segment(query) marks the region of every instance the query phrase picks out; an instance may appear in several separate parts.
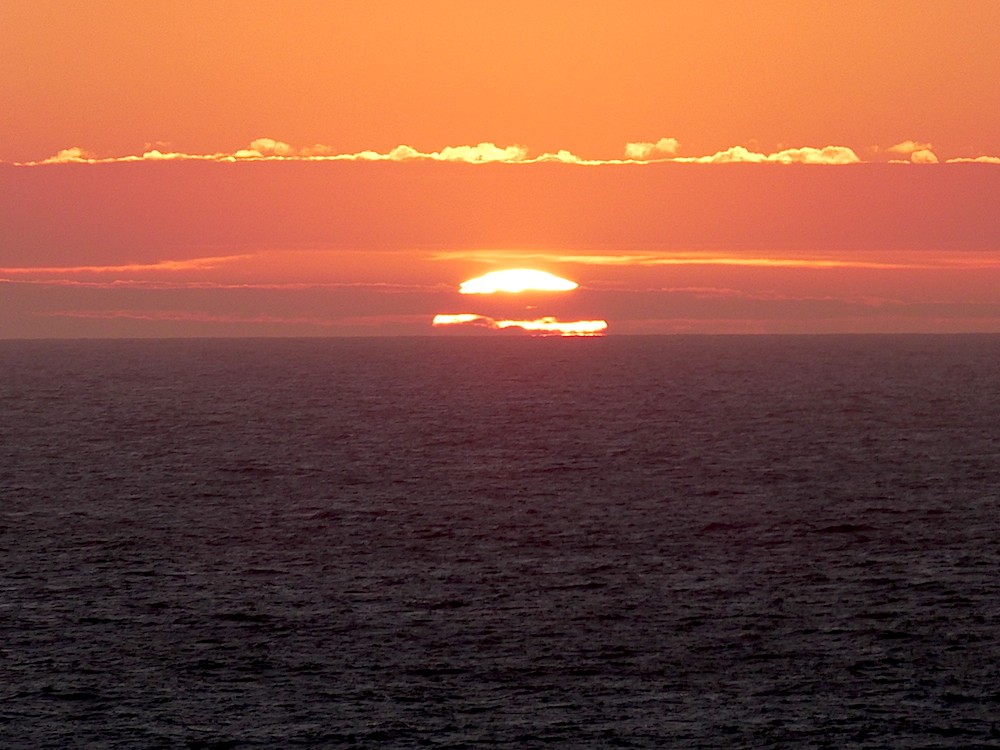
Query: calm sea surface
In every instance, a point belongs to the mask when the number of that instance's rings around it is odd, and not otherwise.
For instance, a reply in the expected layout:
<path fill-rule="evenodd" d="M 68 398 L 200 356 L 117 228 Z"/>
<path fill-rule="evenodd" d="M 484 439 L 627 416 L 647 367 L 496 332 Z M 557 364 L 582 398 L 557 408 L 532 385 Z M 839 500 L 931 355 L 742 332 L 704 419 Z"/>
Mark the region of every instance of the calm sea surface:
<path fill-rule="evenodd" d="M 908 748 L 1000 748 L 1000 336 L 748 337 L 514 338 L 0 342 L 0 747 L 16 749 L 119 748 Z"/>

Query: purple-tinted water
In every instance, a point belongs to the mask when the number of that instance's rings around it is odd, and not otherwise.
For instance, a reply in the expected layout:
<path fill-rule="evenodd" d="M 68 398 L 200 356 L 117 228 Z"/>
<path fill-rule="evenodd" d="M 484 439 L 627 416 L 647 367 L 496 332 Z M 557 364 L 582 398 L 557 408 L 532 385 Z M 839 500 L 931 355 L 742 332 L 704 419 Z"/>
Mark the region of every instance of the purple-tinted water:
<path fill-rule="evenodd" d="M 886 337 L 669 337 L 582 339 L 407 339 L 0 342 L 0 746 L 14 748 L 556 747 L 561 748 L 940 748 L 1000 746 L 1000 444 L 1000 336 Z"/>

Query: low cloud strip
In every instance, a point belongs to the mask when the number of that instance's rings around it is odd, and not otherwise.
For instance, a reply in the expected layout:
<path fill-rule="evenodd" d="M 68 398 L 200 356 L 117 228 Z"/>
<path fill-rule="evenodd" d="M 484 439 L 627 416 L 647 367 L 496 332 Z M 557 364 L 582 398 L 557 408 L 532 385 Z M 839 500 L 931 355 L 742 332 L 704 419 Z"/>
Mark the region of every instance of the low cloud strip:
<path fill-rule="evenodd" d="M 1000 268 L 1000 260 L 990 253 L 931 255 L 924 253 L 918 256 L 921 260 L 877 260 L 861 257 L 805 257 L 789 256 L 764 257 L 639 253 L 635 254 L 595 255 L 501 251 L 480 251 L 437 252 L 430 259 L 441 261 L 470 260 L 480 262 L 538 262 L 595 266 L 740 266 L 770 268 L 906 270 L 963 270 Z"/>
<path fill-rule="evenodd" d="M 528 148 L 518 144 L 501 147 L 491 142 L 445 147 L 438 151 L 423 151 L 405 144 L 385 152 L 366 150 L 342 154 L 332 147 L 321 144 L 300 148 L 272 138 L 258 138 L 245 147 L 232 152 L 197 154 L 155 148 L 136 155 L 100 157 L 79 147 L 65 149 L 50 157 L 39 161 L 19 162 L 18 166 L 34 166 L 58 164 L 95 164 L 186 160 L 228 162 L 251 161 L 377 161 L 399 162 L 415 160 L 476 164 L 495 163 L 528 164 L 550 162 L 584 165 L 673 162 L 706 164 L 757 163 L 844 165 L 867 163 L 851 148 L 840 145 L 817 147 L 784 148 L 770 153 L 755 151 L 742 146 L 735 146 L 709 155 L 681 156 L 681 143 L 673 137 L 663 137 L 656 141 L 639 141 L 626 143 L 622 159 L 587 159 L 563 149 L 530 157 Z M 939 160 L 930 143 L 907 140 L 886 148 L 873 147 L 869 150 L 877 157 L 874 161 L 914 164 L 938 164 Z M 946 163 L 970 162 L 1000 164 L 1000 157 L 978 156 L 947 159 Z"/>
<path fill-rule="evenodd" d="M 674 138 L 662 138 L 655 142 L 630 142 L 625 146 L 623 159 L 586 159 L 564 149 L 530 157 L 527 147 L 520 145 L 498 146 L 491 142 L 483 142 L 476 145 L 449 146 L 437 151 L 426 152 L 407 145 L 400 145 L 387 152 L 368 150 L 351 153 L 339 153 L 331 147 L 320 144 L 304 148 L 294 148 L 290 144 L 270 138 L 261 138 L 236 151 L 200 154 L 154 149 L 135 155 L 100 157 L 79 147 L 65 149 L 44 160 L 17 163 L 20 167 L 62 164 L 94 164 L 175 161 L 189 160 L 223 162 L 258 161 L 377 161 L 399 162 L 417 160 L 473 164 L 502 163 L 530 164 L 551 162 L 584 165 L 597 165 L 668 162 L 713 164 L 734 163 L 762 163 L 843 165 L 861 163 L 861 159 L 851 148 L 840 146 L 790 148 L 771 153 L 761 153 L 737 146 L 706 156 L 678 156 L 680 145 Z"/>

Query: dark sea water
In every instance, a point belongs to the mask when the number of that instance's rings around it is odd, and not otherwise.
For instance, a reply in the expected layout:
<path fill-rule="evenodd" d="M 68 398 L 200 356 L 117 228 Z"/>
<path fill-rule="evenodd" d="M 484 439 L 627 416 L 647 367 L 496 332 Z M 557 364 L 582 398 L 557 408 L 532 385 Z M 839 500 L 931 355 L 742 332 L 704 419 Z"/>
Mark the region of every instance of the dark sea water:
<path fill-rule="evenodd" d="M 0 342 L 0 745 L 4 748 L 953 748 L 1000 747 L 1000 336 L 762 337 L 533 338 Z"/>

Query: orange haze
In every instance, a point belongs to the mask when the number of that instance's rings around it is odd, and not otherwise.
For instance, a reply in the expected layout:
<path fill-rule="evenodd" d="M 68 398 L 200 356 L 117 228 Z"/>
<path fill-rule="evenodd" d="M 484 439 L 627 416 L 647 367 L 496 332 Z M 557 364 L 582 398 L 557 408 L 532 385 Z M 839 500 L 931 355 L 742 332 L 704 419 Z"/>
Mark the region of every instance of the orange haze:
<path fill-rule="evenodd" d="M 926 140 L 949 156 L 1000 155 L 1000 5 L 994 0 L 814 0 L 657 1 L 533 0 L 327 2 L 323 0 L 216 0 L 212 2 L 104 0 L 5 0 L 0 38 L 0 158 L 10 161 L 40 160 L 74 145 L 106 156 L 139 152 L 146 147 L 204 153 L 236 149 L 264 134 L 301 145 L 326 144 L 341 152 L 390 149 L 404 142 L 422 150 L 482 141 L 527 145 L 539 152 L 563 149 L 594 159 L 622 156 L 623 144 L 676 137 L 683 155 L 712 153 L 738 144 L 764 147 L 843 144 L 858 150 Z"/>
<path fill-rule="evenodd" d="M 607 321 L 611 333 L 686 331 L 1000 331 L 1000 167 L 991 164 L 810 166 L 771 164 L 706 165 L 665 163 L 612 165 L 305 162 L 174 162 L 18 167 L 0 164 L 0 276 L 0 337 L 103 335 L 294 335 L 431 333 L 434 315 L 467 312 L 470 297 L 459 292 L 461 282 L 492 271 L 529 267 L 580 284 L 576 290 L 476 295 L 474 314 L 495 321 Z"/>

